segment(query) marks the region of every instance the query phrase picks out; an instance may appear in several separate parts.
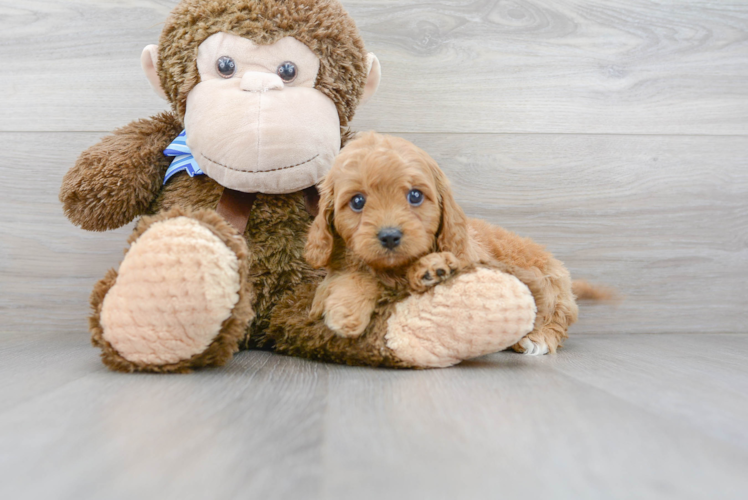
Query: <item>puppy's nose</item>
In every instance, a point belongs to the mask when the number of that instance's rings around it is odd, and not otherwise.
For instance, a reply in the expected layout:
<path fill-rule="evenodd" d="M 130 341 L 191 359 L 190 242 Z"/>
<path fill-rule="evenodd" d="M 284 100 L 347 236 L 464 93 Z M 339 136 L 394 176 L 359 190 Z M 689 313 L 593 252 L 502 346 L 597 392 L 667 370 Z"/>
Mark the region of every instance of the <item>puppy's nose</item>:
<path fill-rule="evenodd" d="M 395 228 L 383 228 L 378 234 L 378 238 L 382 245 L 386 248 L 391 250 L 399 245 L 401 241 L 402 237 L 402 230 Z"/>

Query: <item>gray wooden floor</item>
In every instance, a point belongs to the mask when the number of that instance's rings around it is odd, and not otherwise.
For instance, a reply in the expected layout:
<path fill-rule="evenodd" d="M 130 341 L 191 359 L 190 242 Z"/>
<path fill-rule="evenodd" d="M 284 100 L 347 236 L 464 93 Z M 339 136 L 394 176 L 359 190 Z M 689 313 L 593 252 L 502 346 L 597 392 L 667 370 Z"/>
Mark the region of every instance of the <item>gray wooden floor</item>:
<path fill-rule="evenodd" d="M 578 336 L 559 355 L 533 358 L 511 353 L 499 353 L 449 369 L 428 371 L 397 371 L 340 367 L 257 352 L 241 353 L 228 367 L 185 376 L 117 375 L 104 369 L 82 335 L 5 335 L 0 340 L 0 497 L 69 499 L 136 498 L 226 499 L 243 498 L 284 499 L 411 498 L 692 499 L 745 498 L 748 491 L 748 334 L 608 335 Z"/>
<path fill-rule="evenodd" d="M 181 377 L 125 376 L 106 372 L 87 340 L 88 295 L 94 283 L 119 261 L 131 227 L 100 234 L 85 233 L 65 221 L 56 197 L 62 177 L 81 151 L 115 128 L 165 109 L 140 72 L 139 51 L 155 41 L 175 0 L 0 0 L 0 498 L 673 498 L 748 498 L 748 279 L 748 0 L 513 0 L 344 0 L 370 49 L 380 57 L 384 75 L 379 94 L 357 114 L 353 127 L 403 135 L 431 153 L 453 180 L 457 197 L 467 212 L 536 239 L 565 261 L 575 276 L 613 285 L 626 299 L 619 305 L 584 306 L 567 348 L 555 356 L 529 358 L 504 352 L 444 371 L 404 372 L 346 368 L 259 353 L 242 353 L 226 368 Z"/>

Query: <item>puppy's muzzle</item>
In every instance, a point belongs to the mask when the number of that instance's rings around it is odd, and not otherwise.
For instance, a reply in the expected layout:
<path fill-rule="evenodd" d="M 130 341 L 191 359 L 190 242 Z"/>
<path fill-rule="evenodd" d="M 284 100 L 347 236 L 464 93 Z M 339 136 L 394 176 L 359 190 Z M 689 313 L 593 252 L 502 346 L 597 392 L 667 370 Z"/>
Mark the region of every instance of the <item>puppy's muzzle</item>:
<path fill-rule="evenodd" d="M 377 236 L 382 246 L 390 250 L 395 248 L 400 245 L 403 235 L 401 230 L 397 228 L 393 228 L 385 228 L 380 231 Z"/>

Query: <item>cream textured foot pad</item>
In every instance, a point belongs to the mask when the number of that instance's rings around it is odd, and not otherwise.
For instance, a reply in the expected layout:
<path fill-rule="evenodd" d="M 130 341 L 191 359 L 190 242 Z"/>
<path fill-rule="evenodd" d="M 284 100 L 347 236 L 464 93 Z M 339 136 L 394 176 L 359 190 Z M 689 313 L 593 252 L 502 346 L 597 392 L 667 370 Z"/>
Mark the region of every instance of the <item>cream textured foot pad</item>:
<path fill-rule="evenodd" d="M 132 362 L 159 365 L 179 362 L 205 351 L 220 331 L 223 323 L 230 315 L 239 298 L 240 283 L 239 264 L 236 254 L 208 229 L 197 221 L 187 217 L 178 217 L 153 224 L 131 247 L 120 267 L 115 285 L 109 290 L 102 305 L 101 320 L 103 336 L 121 356 Z"/>
<path fill-rule="evenodd" d="M 459 276 L 448 284 L 435 287 L 432 292 L 421 295 L 414 295 L 397 305 L 396 310 L 388 322 L 387 345 L 400 359 L 415 366 L 428 367 L 444 367 L 453 365 L 463 360 L 503 350 L 513 345 L 533 329 L 536 313 L 536 307 L 530 290 L 515 277 L 498 271 L 482 268 L 470 273 Z"/>

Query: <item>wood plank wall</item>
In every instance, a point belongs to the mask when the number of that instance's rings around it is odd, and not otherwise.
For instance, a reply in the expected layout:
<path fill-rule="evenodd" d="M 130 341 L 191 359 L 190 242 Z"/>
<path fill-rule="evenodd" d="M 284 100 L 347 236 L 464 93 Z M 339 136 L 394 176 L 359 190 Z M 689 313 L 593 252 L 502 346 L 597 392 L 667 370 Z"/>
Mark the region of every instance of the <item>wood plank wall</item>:
<path fill-rule="evenodd" d="M 585 306 L 573 333 L 746 332 L 748 301 L 748 0 L 703 1 L 693 0 L 430 0 L 345 0 L 345 5 L 358 23 L 369 49 L 380 57 L 384 75 L 378 95 L 358 113 L 353 127 L 403 135 L 431 153 L 452 178 L 459 200 L 470 215 L 482 217 L 544 243 L 579 276 L 614 286 L 627 298 L 620 306 Z M 166 108 L 140 74 L 139 53 L 146 44 L 154 43 L 175 0 L 0 0 L 0 333 L 47 332 L 86 335 L 87 297 L 94 282 L 119 262 L 130 228 L 99 234 L 82 232 L 65 220 L 56 197 L 61 178 L 82 150 L 113 129 Z"/>

